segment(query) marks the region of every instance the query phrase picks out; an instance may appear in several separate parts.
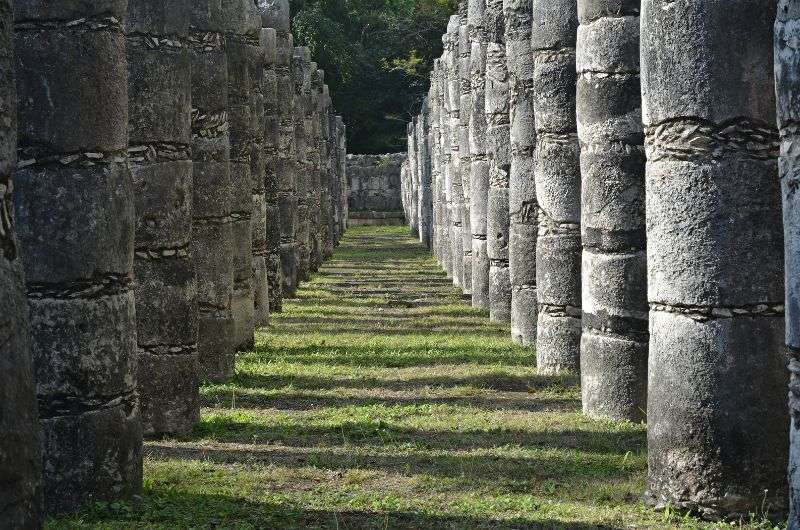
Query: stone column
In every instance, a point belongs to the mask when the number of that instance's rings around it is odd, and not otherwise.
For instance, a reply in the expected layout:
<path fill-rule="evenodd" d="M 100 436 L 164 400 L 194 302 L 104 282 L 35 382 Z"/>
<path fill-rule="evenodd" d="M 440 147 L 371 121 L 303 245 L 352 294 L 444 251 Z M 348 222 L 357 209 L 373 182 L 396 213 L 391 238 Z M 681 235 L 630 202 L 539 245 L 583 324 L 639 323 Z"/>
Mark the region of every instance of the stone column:
<path fill-rule="evenodd" d="M 709 0 L 664 4 L 663 0 L 644 0 L 641 12 L 641 71 L 643 120 L 647 155 L 646 188 L 648 292 L 650 307 L 650 339 L 648 377 L 648 503 L 695 511 L 707 517 L 738 516 L 765 511 L 777 515 L 785 511 L 788 428 L 785 359 L 782 342 L 784 330 L 783 251 L 773 70 L 773 27 L 776 0 L 723 1 Z M 730 39 L 730 28 L 736 28 L 738 38 Z"/>
<path fill-rule="evenodd" d="M 530 0 L 504 0 L 506 22 L 506 51 L 509 74 L 511 162 L 509 184 L 509 268 L 512 291 L 511 317 L 512 337 L 515 342 L 524 346 L 534 346 L 536 338 L 537 312 L 536 289 L 536 246 L 538 223 L 538 211 L 534 177 L 536 136 L 534 114 L 533 74 L 534 68 L 533 52 L 531 47 L 532 5 Z"/>
<path fill-rule="evenodd" d="M 432 218 L 432 231 L 433 253 L 439 263 L 443 266 L 443 255 L 442 248 L 443 244 L 442 225 L 442 183 L 443 178 L 441 166 L 441 146 L 440 141 L 441 121 L 440 117 L 441 111 L 441 105 L 439 91 L 439 72 L 441 60 L 435 58 L 431 78 L 431 86 L 429 91 L 430 119 L 429 143 L 432 172 L 432 201 L 433 205 Z"/>
<path fill-rule="evenodd" d="M 0 128 L 0 316 L 0 327 L 4 336 L 0 346 L 0 456 L 0 475 L 3 479 L 3 506 L 0 510 L 0 528 L 41 528 L 43 516 L 42 509 L 41 461 L 38 414 L 31 348 L 28 312 L 22 258 L 16 232 L 12 195 L 13 191 L 12 174 L 17 162 L 17 98 L 14 70 L 12 8 L 10 0 L 3 0 L 0 4 L 0 17 L 3 23 L 0 35 L 0 48 L 3 52 L 0 61 L 0 98 L 4 103 Z"/>
<path fill-rule="evenodd" d="M 472 236 L 470 212 L 471 208 L 471 154 L 469 142 L 469 122 L 472 109 L 471 84 L 470 79 L 471 46 L 469 37 L 467 1 L 463 0 L 459 3 L 458 75 L 459 106 L 458 139 L 459 174 L 462 186 L 461 217 L 461 244 L 463 259 L 463 275 L 462 290 L 465 295 L 472 295 Z"/>
<path fill-rule="evenodd" d="M 470 0 L 468 7 L 468 26 L 471 46 L 470 77 L 472 105 L 469 120 L 470 172 L 471 192 L 470 221 L 472 236 L 472 306 L 481 309 L 489 310 L 489 281 L 490 263 L 487 251 L 487 215 L 489 184 L 489 165 L 487 149 L 485 102 L 487 33 L 485 22 L 486 0 Z"/>
<path fill-rule="evenodd" d="M 255 328 L 265 326 L 269 323 L 270 308 L 270 299 L 267 261 L 269 253 L 267 238 L 267 199 L 266 194 L 268 158 L 265 148 L 266 98 L 265 76 L 267 57 L 267 40 L 274 35 L 274 30 L 265 30 L 259 29 L 259 47 L 250 46 L 251 104 L 251 181 L 252 213 L 251 220 L 252 272 L 254 307 L 253 320 Z M 270 49 L 274 52 L 274 40 Z M 257 19 L 260 26 L 261 19 L 258 15 Z"/>
<path fill-rule="evenodd" d="M 348 190 L 346 164 L 347 149 L 346 132 L 346 126 L 341 116 L 336 116 L 337 132 L 338 170 L 341 196 L 339 200 L 341 213 L 340 224 L 342 236 L 346 232 L 347 228 L 349 212 L 348 199 Z"/>
<path fill-rule="evenodd" d="M 259 47 L 260 18 L 253 3 L 249 0 L 230 0 L 222 4 L 226 34 L 226 51 L 228 66 L 229 118 L 231 152 L 230 165 L 231 187 L 231 213 L 232 217 L 234 289 L 231 304 L 234 321 L 234 334 L 236 350 L 247 350 L 253 346 L 254 320 L 254 292 L 252 262 L 253 256 L 251 222 L 253 212 L 252 193 L 252 173 L 251 169 L 253 140 L 251 97 L 254 85 L 255 76 L 249 59 L 253 48 Z"/>
<path fill-rule="evenodd" d="M 797 194 L 800 182 L 800 53 L 796 45 L 800 32 L 800 5 L 790 0 L 779 0 L 774 39 L 775 74 L 777 90 L 777 114 L 781 143 L 779 166 L 782 187 L 785 255 L 785 305 L 786 342 L 789 358 L 790 383 L 789 406 L 791 415 L 790 428 L 789 478 L 789 530 L 800 530 L 800 302 L 800 225 L 800 198 Z"/>
<path fill-rule="evenodd" d="M 414 210 L 414 201 L 412 200 L 413 188 L 413 176 L 416 172 L 417 159 L 416 156 L 417 146 L 416 131 L 417 117 L 414 117 L 407 125 L 407 156 L 404 169 L 405 173 L 403 179 L 409 178 L 408 185 L 406 187 L 406 181 L 403 180 L 404 188 L 407 192 L 408 196 L 404 204 L 406 204 L 406 220 L 410 228 L 412 236 L 419 236 L 419 219 Z"/>
<path fill-rule="evenodd" d="M 32 352 L 39 405 L 46 510 L 50 513 L 69 512 L 96 500 L 125 498 L 140 493 L 142 478 L 142 434 L 136 390 L 136 332 L 133 269 L 135 220 L 132 181 L 128 161 L 128 102 L 125 37 L 122 24 L 128 2 L 106 3 L 42 2 L 38 0 L 17 0 L 14 7 L 18 100 L 19 166 L 14 183 L 14 200 L 29 303 Z"/>
<path fill-rule="evenodd" d="M 283 290 L 283 274 L 281 258 L 281 234 L 283 229 L 280 207 L 281 176 L 279 172 L 282 162 L 279 156 L 281 141 L 281 112 L 279 105 L 281 98 L 278 92 L 279 72 L 277 66 L 277 33 L 274 28 L 262 29 L 262 43 L 265 48 L 265 66 L 263 78 L 263 89 L 265 104 L 265 116 L 263 124 L 265 167 L 264 185 L 266 210 L 266 234 L 266 258 L 269 305 L 270 312 L 282 312 Z"/>
<path fill-rule="evenodd" d="M 307 151 L 307 159 L 311 168 L 309 188 L 310 250 L 310 271 L 317 272 L 322 262 L 323 231 L 321 209 L 322 196 L 321 191 L 323 166 L 321 125 L 321 121 L 324 79 L 324 71 L 318 68 L 317 62 L 311 62 L 311 93 L 310 106 L 307 110 L 307 122 L 309 126 L 308 132 L 310 141 Z"/>
<path fill-rule="evenodd" d="M 632 0 L 622 6 L 599 4 L 591 0 L 578 0 L 579 22 L 577 45 L 577 118 L 581 152 L 582 197 L 581 220 L 583 249 L 581 371 L 583 411 L 591 417 L 604 417 L 616 420 L 642 421 L 646 418 L 648 323 L 646 275 L 644 156 L 639 73 L 639 1 Z"/>
<path fill-rule="evenodd" d="M 429 141 L 430 121 L 430 111 L 429 98 L 426 97 L 423 101 L 420 115 L 416 123 L 417 150 L 415 154 L 417 161 L 416 169 L 419 175 L 419 230 L 420 240 L 428 249 L 432 248 L 433 224 L 433 206 L 430 145 Z"/>
<path fill-rule="evenodd" d="M 192 100 L 193 222 L 190 249 L 194 264 L 198 290 L 198 359 L 201 380 L 224 381 L 234 374 L 234 331 L 231 299 L 233 292 L 233 246 L 230 201 L 230 180 L 228 118 L 227 62 L 221 16 L 210 1 L 192 3 L 189 38 L 192 79 Z"/>
<path fill-rule="evenodd" d="M 439 136 L 442 191 L 442 265 L 449 278 L 454 280 L 454 286 L 457 279 L 457 272 L 454 267 L 453 254 L 453 241 L 454 225 L 452 220 L 453 204 L 453 175 L 452 152 L 452 137 L 450 116 L 449 83 L 448 79 L 449 73 L 450 57 L 452 50 L 453 23 L 451 19 L 447 34 L 442 38 L 445 45 L 445 52 L 440 63 L 438 81 L 439 87 L 437 92 L 439 97 L 440 110 L 439 114 L 440 126 Z"/>
<path fill-rule="evenodd" d="M 331 166 L 330 132 L 331 114 L 331 101 L 328 84 L 324 84 L 322 92 L 321 117 L 320 121 L 321 129 L 321 156 L 322 160 L 320 178 L 320 206 L 322 242 L 321 248 L 322 260 L 327 260 L 333 252 L 331 205 L 331 182 L 330 178 Z"/>
<path fill-rule="evenodd" d="M 129 105 L 128 112 L 129 154 L 135 194 L 136 230 L 134 270 L 137 323 L 139 399 L 144 436 L 178 435 L 188 433 L 199 419 L 199 404 L 197 284 L 191 255 L 193 178 L 191 154 L 191 67 L 188 44 L 189 6 L 187 0 L 179 0 L 166 4 L 152 0 L 129 0 L 126 27 Z"/>
<path fill-rule="evenodd" d="M 463 187 L 461 177 L 459 137 L 460 121 L 460 82 L 459 69 L 460 63 L 459 38 L 460 16 L 452 15 L 448 27 L 448 46 L 446 70 L 446 106 L 448 118 L 447 126 L 448 130 L 449 149 L 447 175 L 449 192 L 450 250 L 453 284 L 463 290 L 464 282 L 464 255 L 462 229 L 463 217 Z"/>
<path fill-rule="evenodd" d="M 489 286 L 489 302 L 490 316 L 493 321 L 510 321 L 511 297 L 508 244 L 510 219 L 509 214 L 510 140 L 509 105 L 509 92 L 505 34 L 505 18 L 503 10 L 503 0 L 487 0 L 485 12 L 488 42 L 487 47 L 485 101 L 487 151 L 489 163 L 489 190 L 487 206 L 487 253 L 490 263 Z"/>
<path fill-rule="evenodd" d="M 311 69 L 310 52 L 307 47 L 295 47 L 292 59 L 292 67 L 295 90 L 295 103 L 294 128 L 297 166 L 296 177 L 296 191 L 298 200 L 297 213 L 298 220 L 297 231 L 297 247 L 298 251 L 297 266 L 298 281 L 304 281 L 308 279 L 310 271 L 310 252 L 311 248 L 310 233 L 309 206 L 310 173 L 312 169 L 309 164 L 307 151 L 313 148 L 309 135 L 310 129 L 307 117 L 311 103 Z"/>
<path fill-rule="evenodd" d="M 537 364 L 539 373 L 577 372 L 579 368 L 581 325 L 580 153 L 575 112 L 575 88 L 576 84 L 575 47 L 577 28 L 577 0 L 533 0 L 533 18 L 537 23 L 532 34 L 532 45 L 534 52 L 534 103 L 537 138 L 535 169 L 536 196 L 539 207 L 539 223 L 536 255 L 538 316 L 537 333 Z"/>

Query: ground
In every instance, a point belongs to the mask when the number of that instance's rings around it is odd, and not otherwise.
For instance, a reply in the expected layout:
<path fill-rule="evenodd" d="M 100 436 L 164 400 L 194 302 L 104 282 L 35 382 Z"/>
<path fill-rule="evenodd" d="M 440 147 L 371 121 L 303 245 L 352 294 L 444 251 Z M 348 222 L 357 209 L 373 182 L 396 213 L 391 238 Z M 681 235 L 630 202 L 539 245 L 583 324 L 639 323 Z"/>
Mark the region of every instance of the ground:
<path fill-rule="evenodd" d="M 271 327 L 258 332 L 255 350 L 238 356 L 236 378 L 228 384 L 202 386 L 202 420 L 190 437 L 146 442 L 144 495 L 134 503 L 98 503 L 80 514 L 47 522 L 47 528 L 268 528 L 384 529 L 671 528 L 730 528 L 648 510 L 640 501 L 646 474 L 645 425 L 591 421 L 581 415 L 578 381 L 576 377 L 543 377 L 536 374 L 534 351 L 513 345 L 508 324 L 491 324 L 486 313 L 469 307 L 426 250 L 401 227 L 365 227 L 351 229 L 332 260 L 285 305 L 283 314 L 273 316 Z M 745 528 L 773 528 L 755 519 L 740 525 Z"/>

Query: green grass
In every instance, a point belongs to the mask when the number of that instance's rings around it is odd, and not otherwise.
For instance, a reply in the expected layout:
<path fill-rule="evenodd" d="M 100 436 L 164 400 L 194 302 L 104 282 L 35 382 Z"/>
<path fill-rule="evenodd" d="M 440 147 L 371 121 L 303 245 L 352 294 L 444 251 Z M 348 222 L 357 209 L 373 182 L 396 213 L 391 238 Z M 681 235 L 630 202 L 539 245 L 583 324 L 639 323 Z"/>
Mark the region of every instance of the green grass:
<path fill-rule="evenodd" d="M 144 495 L 133 503 L 100 503 L 76 515 L 48 522 L 48 528 L 323 528 L 330 529 L 667 528 L 769 528 L 769 524 L 716 525 L 647 509 L 640 501 L 646 474 L 645 427 L 637 424 L 590 421 L 582 416 L 577 378 L 537 376 L 534 352 L 511 344 L 508 325 L 491 323 L 485 313 L 469 307 L 425 250 L 400 227 L 352 228 L 334 257 L 273 319 L 271 327 L 258 333 L 255 351 L 239 355 L 236 378 L 227 384 L 203 386 L 203 419 L 189 438 L 146 442 Z"/>

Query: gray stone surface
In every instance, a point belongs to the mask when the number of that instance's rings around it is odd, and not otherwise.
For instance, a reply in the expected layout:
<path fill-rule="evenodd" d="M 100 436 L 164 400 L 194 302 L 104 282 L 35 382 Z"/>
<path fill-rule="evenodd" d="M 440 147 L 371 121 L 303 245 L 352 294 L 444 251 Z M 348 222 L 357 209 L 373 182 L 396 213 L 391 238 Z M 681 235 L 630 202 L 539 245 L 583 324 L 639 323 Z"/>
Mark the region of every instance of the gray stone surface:
<path fill-rule="evenodd" d="M 433 243 L 433 205 L 432 172 L 430 150 L 430 109 L 429 100 L 427 96 L 423 101 L 420 114 L 416 124 L 416 154 L 417 164 L 415 168 L 417 173 L 418 187 L 418 211 L 419 225 L 418 229 L 420 241 L 430 249 Z"/>
<path fill-rule="evenodd" d="M 646 186 L 648 293 L 650 312 L 648 424 L 649 472 L 646 499 L 652 505 L 694 510 L 708 517 L 738 516 L 763 510 L 776 516 L 785 511 L 789 416 L 785 404 L 787 377 L 782 346 L 784 330 L 783 244 L 777 158 L 778 153 L 772 60 L 775 0 L 732 2 L 712 0 L 670 4 L 668 10 L 660 0 L 644 0 L 641 13 L 641 59 L 642 105 L 647 155 Z M 737 28 L 737 37 L 732 39 L 729 28 Z"/>
<path fill-rule="evenodd" d="M 463 273 L 462 290 L 465 295 L 472 295 L 472 249 L 471 210 L 471 154 L 469 140 L 469 124 L 472 111 L 471 64 L 471 47 L 468 20 L 468 4 L 467 0 L 462 0 L 459 4 L 458 76 L 458 83 L 460 103 L 458 129 L 457 127 L 459 150 L 459 175 L 462 187 L 461 216 L 461 246 L 463 253 Z"/>
<path fill-rule="evenodd" d="M 19 0 L 14 5 L 18 112 L 19 167 L 14 180 L 14 204 L 24 267 L 30 317 L 31 345 L 38 399 L 46 510 L 51 513 L 74 511 L 90 501 L 127 498 L 140 492 L 142 479 L 142 434 L 136 390 L 136 331 L 133 284 L 134 214 L 133 187 L 128 161 L 128 108 L 125 39 L 122 24 L 128 3 L 44 2 L 37 0 Z M 32 454 L 19 453 L 20 458 L 33 458 Z"/>
<path fill-rule="evenodd" d="M 311 132 L 311 88 L 312 64 L 310 58 L 310 50 L 306 47 L 295 47 L 292 59 L 292 71 L 295 90 L 294 123 L 296 167 L 297 221 L 296 235 L 297 253 L 297 274 L 298 282 L 307 280 L 310 272 L 310 262 L 311 244 L 310 234 L 309 199 L 312 167 L 309 161 L 309 156 Z"/>
<path fill-rule="evenodd" d="M 39 423 L 31 348 L 28 312 L 21 250 L 17 239 L 12 197 L 13 172 L 17 161 L 17 96 L 14 76 L 12 7 L 10 0 L 3 0 L 0 4 L 0 18 L 3 28 L 0 34 L 0 99 L 3 103 L 2 120 L 0 127 L 0 335 L 3 339 L 0 343 L 0 426 L 0 474 L 3 486 L 3 499 L 0 503 L 0 527 L 12 529 L 41 529 L 43 504 L 41 479 L 42 467 L 39 438 Z"/>
<path fill-rule="evenodd" d="M 511 160 L 509 182 L 509 268 L 511 288 L 511 315 L 512 339 L 523 346 L 534 346 L 536 339 L 537 313 L 536 288 L 536 248 L 538 217 L 534 174 L 536 138 L 533 85 L 534 61 L 531 45 L 532 17 L 532 2 L 523 0 L 504 0 L 506 22 L 506 52 L 509 75 L 509 98 Z"/>
<path fill-rule="evenodd" d="M 230 307 L 233 290 L 233 241 L 231 207 L 230 153 L 228 110 L 228 69 L 221 15 L 212 1 L 192 3 L 189 36 L 192 79 L 192 97 L 193 221 L 190 248 L 194 263 L 198 292 L 198 357 L 200 378 L 215 381 L 224 381 L 233 375 L 235 346 L 233 314 Z"/>
<path fill-rule="evenodd" d="M 323 255 L 324 228 L 322 206 L 322 187 L 324 158 L 322 151 L 323 139 L 321 126 L 323 110 L 324 71 L 318 68 L 318 64 L 312 61 L 311 84 L 311 104 L 306 117 L 310 126 L 309 147 L 307 151 L 308 159 L 311 168 L 309 188 L 309 224 L 310 250 L 309 265 L 311 272 L 317 272 L 322 263 Z"/>
<path fill-rule="evenodd" d="M 580 366 L 581 302 L 580 167 L 575 108 L 575 89 L 576 83 L 575 50 L 577 23 L 577 0 L 534 0 L 532 5 L 533 19 L 538 22 L 532 33 L 532 47 L 534 54 L 533 88 L 537 141 L 534 170 L 536 199 L 539 207 L 536 259 L 536 282 L 538 309 L 537 340 L 537 364 L 539 373 L 577 372 Z"/>
<path fill-rule="evenodd" d="M 257 73 L 253 71 L 252 56 L 260 50 L 259 38 L 261 19 L 254 3 L 250 0 L 229 0 L 221 4 L 226 41 L 225 45 L 228 69 L 228 107 L 230 146 L 231 211 L 232 221 L 234 285 L 231 306 L 234 322 L 234 343 L 237 350 L 246 350 L 252 347 L 254 339 L 254 288 L 251 222 L 253 211 L 252 184 L 252 156 L 254 139 L 253 116 L 254 111 L 252 99 Z"/>
<path fill-rule="evenodd" d="M 779 166 L 782 189 L 785 260 L 785 306 L 786 342 L 789 359 L 790 380 L 789 407 L 791 415 L 790 423 L 789 482 L 789 530 L 800 530 L 800 210 L 800 198 L 797 194 L 800 175 L 800 139 L 798 135 L 800 122 L 800 51 L 794 44 L 800 36 L 800 4 L 790 0 L 779 0 L 778 5 L 774 41 L 775 72 L 777 100 L 777 116 L 781 142 Z"/>
<path fill-rule="evenodd" d="M 578 0 L 579 22 L 577 45 L 577 120 L 581 151 L 582 194 L 581 221 L 583 250 L 582 267 L 582 308 L 581 371 L 583 412 L 591 417 L 636 421 L 646 420 L 648 328 L 648 313 L 646 275 L 644 154 L 639 73 L 639 1 L 629 0 L 623 5 L 593 0 Z"/>
<path fill-rule="evenodd" d="M 138 359 L 138 390 L 143 433 L 149 437 L 187 434 L 199 419 L 199 404 L 197 284 L 190 246 L 192 231 L 193 164 L 191 158 L 191 67 L 188 38 L 190 12 L 187 0 L 176 0 L 166 3 L 149 0 L 129 0 L 126 33 L 129 105 L 128 110 L 129 156 L 134 188 L 136 219 L 135 258 L 134 262 Z"/>
<path fill-rule="evenodd" d="M 487 37 L 485 101 L 487 155 L 489 164 L 489 186 L 487 208 L 487 253 L 490 264 L 489 283 L 489 308 L 492 321 L 511 321 L 511 289 L 509 265 L 509 229 L 510 225 L 509 204 L 510 167 L 511 163 L 509 105 L 509 76 L 506 52 L 506 18 L 503 7 L 503 0 L 487 0 L 484 14 Z"/>
<path fill-rule="evenodd" d="M 489 276 L 490 264 L 487 252 L 487 212 L 489 188 L 489 163 L 486 148 L 486 125 L 485 102 L 487 34 L 485 22 L 485 0 L 470 0 L 468 7 L 468 27 L 471 48 L 470 61 L 471 107 L 468 128 L 470 155 L 470 227 L 472 234 L 472 306 L 481 309 L 489 309 Z"/>
<path fill-rule="evenodd" d="M 380 155 L 347 155 L 346 159 L 347 169 L 349 214 L 351 220 L 357 219 L 386 218 L 386 212 L 402 219 L 403 207 L 401 197 L 401 187 L 400 172 L 401 166 L 408 156 L 404 153 Z"/>

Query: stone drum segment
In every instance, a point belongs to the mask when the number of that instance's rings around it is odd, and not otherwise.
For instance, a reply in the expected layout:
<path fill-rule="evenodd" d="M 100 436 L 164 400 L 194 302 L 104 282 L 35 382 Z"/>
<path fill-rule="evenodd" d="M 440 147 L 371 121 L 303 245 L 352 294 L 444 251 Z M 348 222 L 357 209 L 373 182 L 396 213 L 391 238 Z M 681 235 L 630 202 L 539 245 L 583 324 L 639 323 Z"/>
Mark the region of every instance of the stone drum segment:
<path fill-rule="evenodd" d="M 191 148 L 191 74 L 188 42 L 189 10 L 188 1 L 129 0 L 126 33 L 128 66 L 130 161 L 135 193 L 136 225 L 135 259 L 139 397 L 143 432 L 148 437 L 188 433 L 199 419 L 199 390 L 197 350 L 198 323 L 196 278 L 190 252 L 192 233 L 192 199 L 193 189 Z"/>
<path fill-rule="evenodd" d="M 18 0 L 14 6 L 17 84 L 19 99 L 19 169 L 15 177 L 14 198 L 30 314 L 31 342 L 38 396 L 46 510 L 50 513 L 68 512 L 97 500 L 127 498 L 140 492 L 142 482 L 142 434 L 136 390 L 136 332 L 133 272 L 135 219 L 132 181 L 128 161 L 128 99 L 124 26 L 127 2 L 44 2 L 40 0 Z"/>

